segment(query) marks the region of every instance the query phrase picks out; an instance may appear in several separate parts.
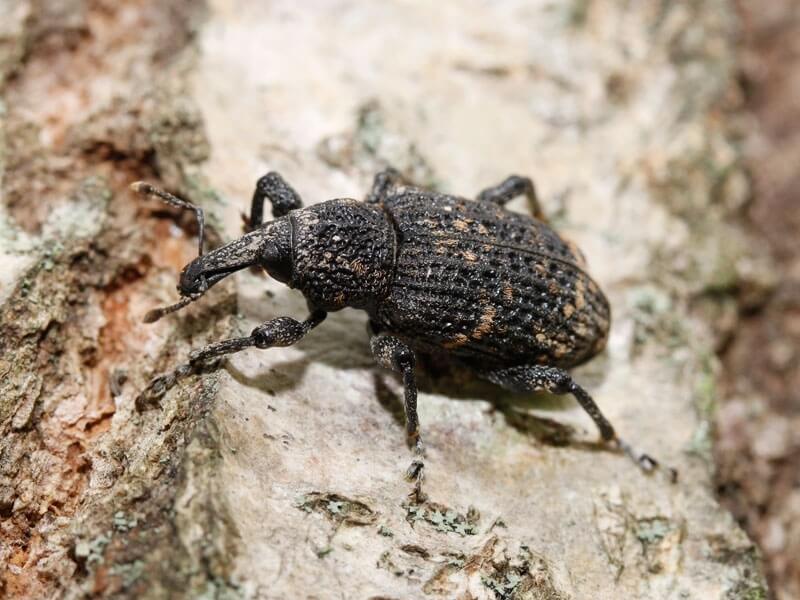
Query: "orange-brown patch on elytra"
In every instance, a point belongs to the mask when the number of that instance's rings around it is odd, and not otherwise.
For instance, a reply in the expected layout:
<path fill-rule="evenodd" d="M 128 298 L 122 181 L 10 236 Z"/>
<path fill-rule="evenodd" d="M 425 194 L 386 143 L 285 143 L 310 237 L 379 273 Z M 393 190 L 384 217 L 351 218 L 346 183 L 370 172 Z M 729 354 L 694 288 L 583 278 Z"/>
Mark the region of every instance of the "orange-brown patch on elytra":
<path fill-rule="evenodd" d="M 481 223 L 479 223 L 477 228 L 479 233 L 483 235 L 488 235 L 489 231 L 486 227 L 486 226 Z"/>
<path fill-rule="evenodd" d="M 366 267 L 360 259 L 354 259 L 349 265 L 350 269 L 358 275 L 362 276 L 367 273 L 368 269 Z"/>
<path fill-rule="evenodd" d="M 582 310 L 586 306 L 585 295 L 586 284 L 583 278 L 579 277 L 576 281 L 575 288 L 575 306 L 577 310 Z"/>
<path fill-rule="evenodd" d="M 504 282 L 502 290 L 503 297 L 509 302 L 513 302 L 513 288 L 509 282 Z"/>
<path fill-rule="evenodd" d="M 434 243 L 435 249 L 436 254 L 447 254 L 449 248 L 454 247 L 459 241 L 455 239 L 450 238 L 437 241 Z"/>
<path fill-rule="evenodd" d="M 477 255 L 473 252 L 469 250 L 462 251 L 462 255 L 466 261 L 471 262 L 476 262 L 477 260 Z"/>
<path fill-rule="evenodd" d="M 336 306 L 344 306 L 345 300 L 345 296 L 344 292 L 340 292 L 335 296 L 334 301 Z"/>
<path fill-rule="evenodd" d="M 547 341 L 547 339 L 548 339 L 546 335 L 540 332 L 535 334 L 535 338 L 539 343 L 544 345 Z"/>
<path fill-rule="evenodd" d="M 538 275 L 542 276 L 546 275 L 547 271 L 546 267 L 540 262 L 538 262 L 532 266 Z"/>
<path fill-rule="evenodd" d="M 452 349 L 457 348 L 462 346 L 468 342 L 468 337 L 462 333 L 454 334 L 451 339 L 447 341 L 442 343 L 442 346 L 447 349 Z"/>
<path fill-rule="evenodd" d="M 548 284 L 548 290 L 551 295 L 556 296 L 558 295 L 560 291 L 560 287 L 559 286 L 555 281 L 551 280 Z"/>
<path fill-rule="evenodd" d="M 566 344 L 560 343 L 556 343 L 552 354 L 557 358 L 561 358 L 569 353 L 569 348 Z"/>
<path fill-rule="evenodd" d="M 564 305 L 563 309 L 563 313 L 566 318 L 570 317 L 574 314 L 575 310 L 575 306 L 569 303 L 568 303 Z"/>
<path fill-rule="evenodd" d="M 490 306 L 486 306 L 479 320 L 478 324 L 471 333 L 471 337 L 475 339 L 481 339 L 483 336 L 491 331 L 494 318 L 496 314 L 496 310 L 494 306 L 488 305 Z"/>
<path fill-rule="evenodd" d="M 462 219 L 456 219 L 453 224 L 458 231 L 465 232 L 469 230 L 469 221 Z"/>

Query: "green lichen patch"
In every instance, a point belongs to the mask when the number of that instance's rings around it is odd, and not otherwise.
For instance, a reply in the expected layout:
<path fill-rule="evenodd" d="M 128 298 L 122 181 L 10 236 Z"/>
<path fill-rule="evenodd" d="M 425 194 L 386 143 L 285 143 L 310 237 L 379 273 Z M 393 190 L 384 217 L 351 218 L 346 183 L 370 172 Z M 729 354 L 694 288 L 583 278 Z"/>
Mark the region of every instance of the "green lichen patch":
<path fill-rule="evenodd" d="M 672 528 L 669 520 L 663 517 L 653 517 L 639 520 L 636 525 L 635 534 L 638 540 L 645 545 L 650 545 L 661 541 L 669 532 Z"/>
<path fill-rule="evenodd" d="M 84 561 L 87 566 L 102 563 L 105 549 L 111 540 L 111 532 L 107 532 L 99 535 L 89 540 L 78 541 L 75 546 L 74 553 L 75 557 L 80 561 Z"/>
<path fill-rule="evenodd" d="M 418 503 L 410 502 L 404 505 L 406 512 L 406 520 L 413 525 L 419 522 L 425 522 L 436 530 L 445 533 L 455 533 L 461 536 L 474 535 L 478 534 L 478 524 L 481 516 L 473 506 L 469 508 L 466 515 L 460 513 L 443 505 L 431 502 Z"/>
<path fill-rule="evenodd" d="M 114 514 L 113 521 L 114 530 L 124 533 L 129 531 L 136 527 L 138 523 L 138 519 L 134 517 L 127 517 L 124 511 L 118 511 Z"/>
<path fill-rule="evenodd" d="M 294 503 L 295 508 L 309 513 L 317 512 L 322 514 L 335 523 L 361 526 L 373 524 L 376 520 L 378 515 L 366 502 L 349 498 L 339 494 L 328 492 L 312 492 L 301 496 Z"/>
<path fill-rule="evenodd" d="M 496 600 L 566 600 L 567 596 L 556 587 L 548 564 L 542 557 L 536 554 L 526 545 L 520 545 L 516 553 L 510 554 L 508 549 L 499 544 L 497 538 L 494 538 L 481 549 L 480 578 L 482 585 L 492 591 Z"/>

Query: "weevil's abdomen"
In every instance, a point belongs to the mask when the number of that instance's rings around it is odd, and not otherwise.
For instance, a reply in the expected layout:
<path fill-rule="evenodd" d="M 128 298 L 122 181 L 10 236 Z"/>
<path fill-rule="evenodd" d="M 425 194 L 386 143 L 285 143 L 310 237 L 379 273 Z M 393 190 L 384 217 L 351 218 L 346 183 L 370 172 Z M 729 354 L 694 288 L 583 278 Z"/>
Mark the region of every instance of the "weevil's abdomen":
<path fill-rule="evenodd" d="M 313 306 L 328 311 L 336 311 L 346 306 L 369 309 L 378 299 L 387 296 L 395 251 L 395 233 L 386 213 L 380 207 L 348 199 L 337 199 L 290 212 L 289 216 L 292 228 L 292 250 L 293 266 L 290 286 L 299 289 Z"/>
<path fill-rule="evenodd" d="M 509 365 L 539 363 L 570 368 L 600 352 L 606 343 L 610 321 L 609 304 L 596 283 L 585 273 L 580 252 L 541 222 L 486 202 L 473 201 L 421 191 L 408 191 L 388 199 L 383 207 L 393 216 L 399 239 L 392 283 L 386 298 L 372 317 L 378 326 L 402 335 L 420 350 L 443 351 L 466 360 Z"/>

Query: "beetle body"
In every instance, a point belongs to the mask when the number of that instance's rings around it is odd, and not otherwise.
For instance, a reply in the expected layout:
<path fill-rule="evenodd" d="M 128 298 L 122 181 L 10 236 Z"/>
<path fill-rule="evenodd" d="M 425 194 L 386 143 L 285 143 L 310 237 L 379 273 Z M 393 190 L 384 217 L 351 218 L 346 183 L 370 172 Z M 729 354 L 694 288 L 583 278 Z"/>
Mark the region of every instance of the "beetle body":
<path fill-rule="evenodd" d="M 257 184 L 244 236 L 195 259 L 183 270 L 178 288 L 183 299 L 175 305 L 147 315 L 152 321 L 197 299 L 211 286 L 233 272 L 257 264 L 273 277 L 304 294 L 311 314 L 303 321 L 281 316 L 256 327 L 249 336 L 218 342 L 192 354 L 190 363 L 154 380 L 140 397 L 157 395 L 203 361 L 253 346 L 265 348 L 295 344 L 325 319 L 327 313 L 349 307 L 367 311 L 373 335 L 370 346 L 378 364 L 403 374 L 407 432 L 417 451 L 422 453 L 416 404 L 415 355 L 420 352 L 440 354 L 471 368 L 480 376 L 513 391 L 527 392 L 544 389 L 557 394 L 572 394 L 596 423 L 604 440 L 617 444 L 648 470 L 657 464 L 648 455 L 636 455 L 616 433 L 587 392 L 564 370 L 589 360 L 604 348 L 610 327 L 610 307 L 598 285 L 588 276 L 581 252 L 545 224 L 531 180 L 513 175 L 470 200 L 406 186 L 396 171 L 389 169 L 377 175 L 371 192 L 364 202 L 348 199 L 331 200 L 305 208 L 296 192 L 276 172 L 265 175 Z M 200 246 L 202 250 L 202 210 L 148 184 L 134 184 L 135 190 L 196 211 L 201 225 Z M 504 204 L 520 194 L 527 195 L 534 217 L 508 211 Z M 270 201 L 274 220 L 262 224 L 263 202 Z"/>
<path fill-rule="evenodd" d="M 530 217 L 493 205 L 421 190 L 409 190 L 386 198 L 381 204 L 368 204 L 349 199 L 333 200 L 297 210 L 284 217 L 291 229 L 291 276 L 285 283 L 300 290 L 312 305 L 328 312 L 350 307 L 367 310 L 373 330 L 393 332 L 418 351 L 446 354 L 463 361 L 509 366 L 534 363 L 568 368 L 586 361 L 604 348 L 609 328 L 609 306 L 598 286 L 584 271 L 581 254 L 545 224 Z"/>

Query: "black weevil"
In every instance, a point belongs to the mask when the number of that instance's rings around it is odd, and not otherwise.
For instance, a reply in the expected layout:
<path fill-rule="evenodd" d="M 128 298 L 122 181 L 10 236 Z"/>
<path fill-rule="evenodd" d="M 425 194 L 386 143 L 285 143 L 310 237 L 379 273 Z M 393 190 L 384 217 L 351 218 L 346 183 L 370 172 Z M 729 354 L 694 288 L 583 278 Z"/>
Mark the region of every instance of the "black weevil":
<path fill-rule="evenodd" d="M 138 399 L 156 398 L 183 376 L 212 359 L 253 346 L 261 349 L 293 345 L 324 320 L 328 312 L 350 307 L 367 311 L 371 333 L 371 350 L 378 364 L 403 375 L 407 434 L 417 453 L 421 454 L 415 373 L 415 351 L 443 355 L 499 386 L 521 393 L 539 390 L 573 395 L 597 425 L 604 441 L 623 450 L 646 470 L 655 469 L 657 462 L 646 454 L 637 454 L 617 434 L 591 397 L 565 370 L 589 360 L 605 347 L 610 325 L 610 303 L 588 274 L 582 253 L 547 225 L 529 177 L 511 176 L 471 200 L 408 186 L 397 171 L 389 168 L 377 174 L 366 200 L 336 199 L 303 208 L 300 196 L 274 171 L 258 180 L 244 236 L 203 255 L 203 209 L 141 181 L 132 185 L 134 192 L 157 197 L 172 205 L 196 211 L 199 227 L 199 255 L 182 270 L 178 287 L 182 299 L 172 306 L 149 312 L 145 319 L 149 323 L 200 298 L 211 286 L 236 271 L 259 265 L 273 278 L 303 292 L 311 314 L 303 321 L 278 316 L 255 328 L 249 336 L 221 341 L 191 353 L 187 364 L 154 379 Z M 503 205 L 521 194 L 527 197 L 533 217 L 506 210 Z M 271 202 L 274 220 L 262 223 L 264 200 Z M 421 473 L 421 461 L 414 461 L 410 473 Z"/>

